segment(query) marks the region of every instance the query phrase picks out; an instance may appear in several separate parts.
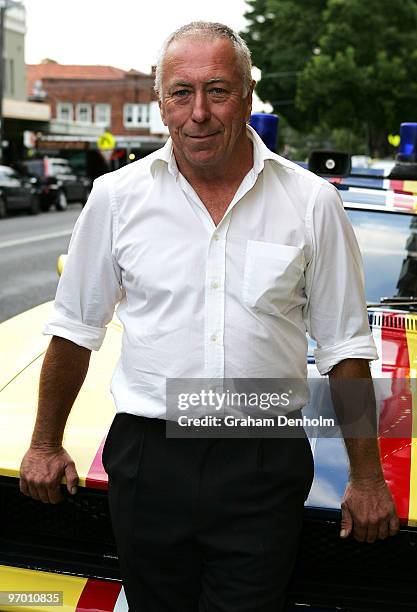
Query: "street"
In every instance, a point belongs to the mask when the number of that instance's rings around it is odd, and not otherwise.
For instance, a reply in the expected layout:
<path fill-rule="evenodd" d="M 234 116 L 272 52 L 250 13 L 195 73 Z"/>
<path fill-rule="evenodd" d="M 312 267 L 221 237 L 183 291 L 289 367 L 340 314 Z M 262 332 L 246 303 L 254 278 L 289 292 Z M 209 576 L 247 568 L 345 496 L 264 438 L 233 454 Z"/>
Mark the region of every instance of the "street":
<path fill-rule="evenodd" d="M 62 212 L 52 211 L 35 216 L 17 215 L 0 221 L 0 322 L 46 301 L 53 299 L 58 281 L 58 276 L 56 270 L 56 262 L 59 254 L 66 253 L 74 224 L 81 211 L 81 207 L 77 204 Z"/>

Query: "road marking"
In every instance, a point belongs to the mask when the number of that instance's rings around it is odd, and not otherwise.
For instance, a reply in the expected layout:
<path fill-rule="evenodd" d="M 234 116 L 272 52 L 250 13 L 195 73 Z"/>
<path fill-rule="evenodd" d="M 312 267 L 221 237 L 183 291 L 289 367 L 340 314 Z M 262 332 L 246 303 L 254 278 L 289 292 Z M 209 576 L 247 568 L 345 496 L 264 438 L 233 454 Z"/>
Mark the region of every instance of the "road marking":
<path fill-rule="evenodd" d="M 72 234 L 72 230 L 65 230 L 57 232 L 46 234 L 42 234 L 35 236 L 18 239 L 6 241 L 4 242 L 0 242 L 0 249 L 3 248 L 21 245 L 36 242 L 59 237 L 69 236 Z"/>

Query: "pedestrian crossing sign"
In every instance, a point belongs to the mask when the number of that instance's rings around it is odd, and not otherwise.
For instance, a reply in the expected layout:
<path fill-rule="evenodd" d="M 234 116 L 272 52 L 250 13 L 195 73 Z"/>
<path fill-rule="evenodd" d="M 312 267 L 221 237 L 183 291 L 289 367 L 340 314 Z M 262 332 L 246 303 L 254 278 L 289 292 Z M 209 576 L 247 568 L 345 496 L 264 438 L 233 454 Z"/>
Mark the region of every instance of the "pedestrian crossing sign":
<path fill-rule="evenodd" d="M 116 145 L 116 141 L 114 137 L 110 132 L 106 130 L 98 139 L 97 141 L 97 145 L 100 150 L 110 150 L 114 149 Z"/>

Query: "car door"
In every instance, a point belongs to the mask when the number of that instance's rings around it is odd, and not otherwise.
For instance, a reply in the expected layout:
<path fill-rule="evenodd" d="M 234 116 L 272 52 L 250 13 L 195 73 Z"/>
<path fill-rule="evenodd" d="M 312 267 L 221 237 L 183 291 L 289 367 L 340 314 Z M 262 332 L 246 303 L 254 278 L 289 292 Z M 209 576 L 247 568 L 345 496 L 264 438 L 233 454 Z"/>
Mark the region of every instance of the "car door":
<path fill-rule="evenodd" d="M 21 177 L 12 168 L 4 167 L 1 170 L 1 188 L 3 189 L 8 205 L 8 209 L 25 209 L 30 206 L 31 196 L 31 190 L 30 185 L 25 183 Z"/>
<path fill-rule="evenodd" d="M 49 160 L 49 172 L 50 176 L 54 176 L 63 186 L 68 201 L 74 201 L 77 199 L 76 180 L 76 176 L 72 172 L 70 166 L 61 161 Z"/>

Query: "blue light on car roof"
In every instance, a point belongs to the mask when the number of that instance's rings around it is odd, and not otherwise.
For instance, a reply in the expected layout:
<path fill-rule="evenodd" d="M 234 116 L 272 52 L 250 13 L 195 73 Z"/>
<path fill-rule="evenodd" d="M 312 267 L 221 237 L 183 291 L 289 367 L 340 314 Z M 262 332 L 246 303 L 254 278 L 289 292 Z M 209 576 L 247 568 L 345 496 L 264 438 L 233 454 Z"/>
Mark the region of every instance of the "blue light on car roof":
<path fill-rule="evenodd" d="M 398 161 L 409 162 L 413 162 L 417 161 L 417 122 L 407 122 L 401 124 L 400 131 L 400 142 L 399 151 L 397 157 Z"/>
<path fill-rule="evenodd" d="M 278 129 L 279 118 L 276 114 L 256 113 L 252 113 L 250 120 L 250 124 L 256 131 L 270 150 L 276 152 Z"/>

